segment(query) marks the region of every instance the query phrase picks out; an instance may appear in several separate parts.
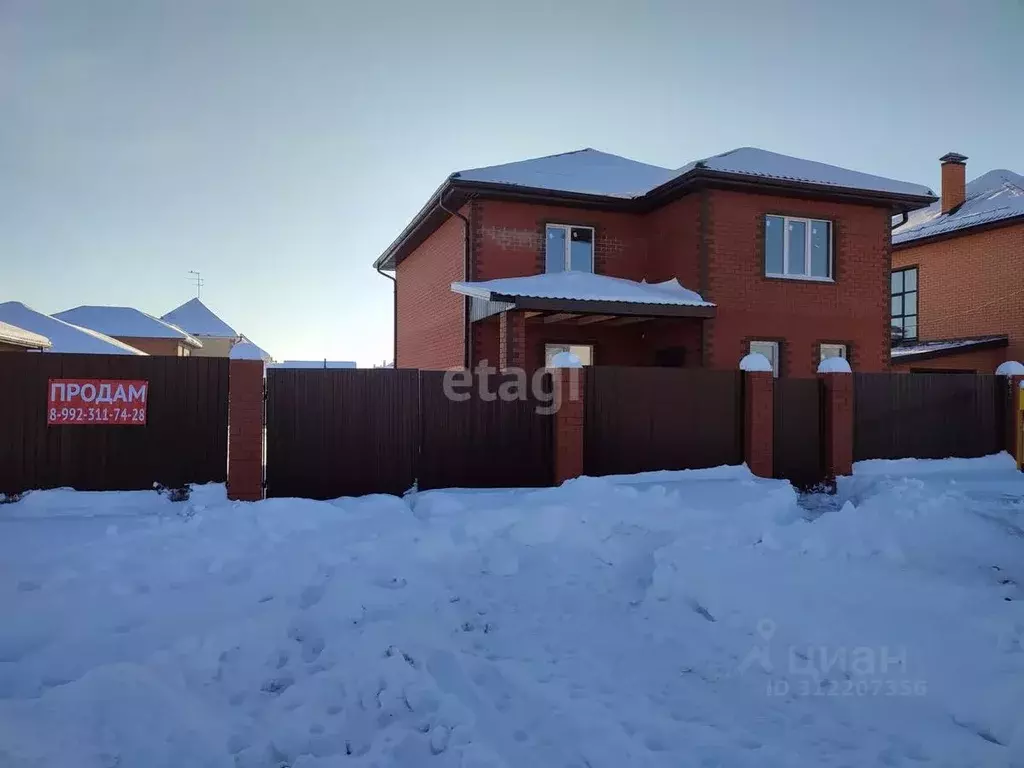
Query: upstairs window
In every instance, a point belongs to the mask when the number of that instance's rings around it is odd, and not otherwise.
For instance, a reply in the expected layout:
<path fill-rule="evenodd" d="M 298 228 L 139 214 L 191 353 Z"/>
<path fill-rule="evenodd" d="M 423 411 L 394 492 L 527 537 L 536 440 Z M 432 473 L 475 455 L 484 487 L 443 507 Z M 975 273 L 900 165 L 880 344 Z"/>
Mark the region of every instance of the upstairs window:
<path fill-rule="evenodd" d="M 891 271 L 891 337 L 894 342 L 906 340 L 916 340 L 918 336 L 918 271 L 917 267 Z"/>
<path fill-rule="evenodd" d="M 766 276 L 813 280 L 833 280 L 832 225 L 830 221 L 774 215 L 766 215 L 765 220 L 765 272 Z"/>
<path fill-rule="evenodd" d="M 546 229 L 546 245 L 545 258 L 546 272 L 561 272 L 570 270 L 586 272 L 594 272 L 594 229 L 590 227 L 553 224 L 547 224 Z"/>

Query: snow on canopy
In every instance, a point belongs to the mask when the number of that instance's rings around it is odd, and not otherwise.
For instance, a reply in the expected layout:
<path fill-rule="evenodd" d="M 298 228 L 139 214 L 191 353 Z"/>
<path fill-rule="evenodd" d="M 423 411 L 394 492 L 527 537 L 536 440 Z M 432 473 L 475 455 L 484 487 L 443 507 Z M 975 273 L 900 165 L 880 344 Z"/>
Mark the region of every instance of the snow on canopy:
<path fill-rule="evenodd" d="M 215 338 L 237 338 L 239 334 L 214 313 L 198 298 L 194 298 L 162 316 L 161 320 L 177 326 L 194 335 Z"/>
<path fill-rule="evenodd" d="M 741 360 L 739 366 L 741 371 L 752 372 L 765 372 L 770 373 L 774 371 L 771 363 L 765 355 L 756 352 L 752 352 L 744 356 Z"/>
<path fill-rule="evenodd" d="M 56 313 L 55 318 L 114 337 L 151 338 L 178 339 L 193 347 L 201 347 L 202 343 L 178 327 L 132 307 L 116 306 L 90 306 L 86 305 Z"/>
<path fill-rule="evenodd" d="M 51 345 L 49 339 L 44 336 L 5 322 L 0 321 L 0 342 L 26 348 L 37 349 L 44 349 Z"/>
<path fill-rule="evenodd" d="M 837 356 L 827 358 L 821 361 L 817 369 L 817 373 L 851 373 L 852 369 L 848 361 L 842 357 Z"/>
<path fill-rule="evenodd" d="M 476 282 L 453 282 L 450 287 L 454 292 L 490 301 L 493 296 L 507 296 L 552 299 L 560 299 L 647 304 L 698 306 L 716 306 L 706 301 L 697 293 L 684 287 L 675 279 L 657 283 L 639 282 L 581 271 L 567 271 L 515 278 L 505 278 Z"/>
<path fill-rule="evenodd" d="M 692 162 L 675 170 L 647 164 L 588 148 L 576 151 L 499 165 L 460 171 L 452 179 L 629 199 L 640 197 L 667 182 L 700 170 L 707 170 L 736 175 L 904 195 L 932 196 L 932 191 L 925 186 L 873 175 L 751 147 L 744 147 Z"/>
<path fill-rule="evenodd" d="M 248 360 L 260 360 L 266 363 L 272 362 L 272 358 L 267 352 L 259 347 L 243 335 L 240 341 L 232 346 L 229 356 L 231 359 Z"/>
<path fill-rule="evenodd" d="M 946 215 L 942 213 L 940 201 L 911 213 L 906 223 L 894 230 L 892 238 L 893 243 L 907 242 L 1019 216 L 1024 217 L 1024 176 L 1005 169 L 997 169 L 988 172 L 968 183 L 965 190 L 966 198 L 963 204 Z"/>
<path fill-rule="evenodd" d="M 80 327 L 57 318 L 36 311 L 19 302 L 0 303 L 0 320 L 44 336 L 50 340 L 51 345 L 47 352 L 61 353 L 143 355 L 147 354 L 95 330 Z"/>

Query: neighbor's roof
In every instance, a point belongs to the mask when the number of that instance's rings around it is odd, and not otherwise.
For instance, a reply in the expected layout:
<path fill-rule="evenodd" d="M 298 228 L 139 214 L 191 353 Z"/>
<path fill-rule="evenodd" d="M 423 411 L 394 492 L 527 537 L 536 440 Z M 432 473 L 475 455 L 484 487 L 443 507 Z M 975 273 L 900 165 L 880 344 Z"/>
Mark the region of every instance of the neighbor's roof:
<path fill-rule="evenodd" d="M 334 361 L 326 360 L 299 361 L 295 360 L 288 360 L 278 363 L 269 363 L 267 368 L 282 369 L 354 369 L 358 367 L 355 361 Z"/>
<path fill-rule="evenodd" d="M 659 283 L 639 282 L 581 271 L 568 271 L 514 278 L 506 278 L 477 282 L 455 282 L 450 285 L 454 292 L 489 301 L 505 301 L 511 298 L 560 299 L 581 301 L 711 307 L 716 305 L 704 301 L 699 294 L 682 286 L 674 279 Z"/>
<path fill-rule="evenodd" d="M 55 318 L 114 337 L 124 337 L 154 339 L 177 339 L 195 348 L 202 347 L 201 342 L 180 328 L 132 307 L 86 305 L 56 313 Z"/>
<path fill-rule="evenodd" d="M 0 342 L 15 346 L 24 347 L 30 349 L 44 349 L 51 346 L 50 340 L 44 336 L 6 322 L 0 321 Z"/>
<path fill-rule="evenodd" d="M 162 320 L 177 326 L 196 336 L 218 338 L 236 338 L 240 335 L 216 315 L 198 298 L 194 298 L 162 316 Z"/>
<path fill-rule="evenodd" d="M 892 240 L 894 244 L 898 244 L 941 235 L 986 224 L 1024 216 L 1024 176 L 1005 169 L 997 169 L 984 174 L 966 185 L 966 201 L 948 214 L 942 214 L 940 201 L 911 213 L 906 223 L 894 230 Z"/>
<path fill-rule="evenodd" d="M 50 340 L 52 346 L 46 351 L 55 353 L 118 354 L 145 355 L 145 353 L 137 349 L 97 331 L 72 324 L 36 311 L 19 302 L 0 303 L 0 320 L 45 336 Z"/>
<path fill-rule="evenodd" d="M 246 336 L 242 335 L 240 341 L 232 346 L 229 355 L 230 359 L 261 360 L 266 363 L 272 362 L 273 359 L 271 355 L 251 341 Z"/>
<path fill-rule="evenodd" d="M 750 147 L 744 147 L 692 162 L 678 169 L 670 169 L 643 163 L 590 148 L 499 165 L 464 170 L 451 174 L 406 228 L 374 263 L 379 268 L 394 268 L 396 254 L 410 241 L 419 242 L 445 220 L 438 213 L 442 199 L 457 207 L 466 201 L 446 198 L 450 191 L 462 189 L 468 194 L 482 192 L 547 196 L 606 207 L 654 205 L 698 180 L 716 180 L 722 183 L 749 183 L 814 190 L 824 194 L 831 193 L 885 200 L 903 207 L 918 207 L 932 202 L 936 196 L 928 187 Z"/>
<path fill-rule="evenodd" d="M 894 345 L 891 350 L 891 357 L 894 362 L 904 362 L 927 359 L 981 349 L 1005 347 L 1008 343 L 1008 337 L 1004 335 L 987 335 L 989 336 L 971 337 L 906 343 Z"/>

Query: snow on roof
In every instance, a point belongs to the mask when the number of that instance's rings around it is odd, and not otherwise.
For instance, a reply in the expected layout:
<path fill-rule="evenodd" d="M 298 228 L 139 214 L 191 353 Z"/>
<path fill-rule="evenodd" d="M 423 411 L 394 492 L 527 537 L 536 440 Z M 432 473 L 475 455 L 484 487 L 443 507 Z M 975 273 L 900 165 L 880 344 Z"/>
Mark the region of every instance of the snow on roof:
<path fill-rule="evenodd" d="M 194 298 L 162 316 L 162 320 L 175 325 L 196 336 L 205 336 L 215 338 L 236 338 L 240 335 L 216 315 L 198 298 Z"/>
<path fill-rule="evenodd" d="M 16 346 L 24 347 L 30 349 L 44 349 L 51 346 L 51 342 L 47 337 L 5 322 L 0 321 L 0 342 Z"/>
<path fill-rule="evenodd" d="M 36 311 L 19 302 L 0 303 L 0 320 L 47 337 L 52 342 L 48 352 L 59 353 L 107 354 L 122 354 L 145 355 L 145 353 L 100 332 L 78 326 Z"/>
<path fill-rule="evenodd" d="M 725 173 L 778 180 L 798 182 L 849 189 L 873 191 L 901 195 L 934 196 L 932 190 L 925 186 L 855 171 L 823 163 L 785 155 L 751 147 L 743 147 L 688 164 L 679 170 L 679 176 L 700 168 Z"/>
<path fill-rule="evenodd" d="M 685 288 L 674 279 L 659 283 L 639 282 L 581 271 L 566 271 L 522 277 L 497 279 L 479 282 L 453 282 L 450 287 L 454 292 L 486 300 L 492 300 L 492 296 L 500 296 L 630 303 L 715 307 L 695 292 Z"/>
<path fill-rule="evenodd" d="M 676 170 L 646 164 L 589 148 L 572 152 L 505 164 L 461 171 L 452 175 L 454 179 L 629 199 L 639 197 L 672 180 L 700 170 L 708 170 L 736 175 L 904 195 L 933 196 L 932 190 L 924 186 L 873 175 L 751 147 L 744 147 L 692 162 Z"/>
<path fill-rule="evenodd" d="M 952 352 L 983 345 L 994 346 L 1005 345 L 1009 339 L 1006 335 L 991 335 L 987 336 L 927 341 L 922 341 L 914 343 L 903 343 L 895 345 L 891 348 L 891 357 L 895 359 L 928 354 Z"/>
<path fill-rule="evenodd" d="M 202 347 L 201 342 L 180 328 L 132 307 L 116 306 L 91 306 L 85 305 L 54 314 L 55 318 L 114 337 L 178 339 L 193 347 Z"/>
<path fill-rule="evenodd" d="M 894 230 L 892 240 L 896 244 L 956 231 L 988 223 L 1024 215 L 1024 176 L 1005 169 L 997 169 L 986 173 L 966 185 L 966 201 L 947 215 L 941 212 L 941 200 L 911 213 L 906 223 Z"/>

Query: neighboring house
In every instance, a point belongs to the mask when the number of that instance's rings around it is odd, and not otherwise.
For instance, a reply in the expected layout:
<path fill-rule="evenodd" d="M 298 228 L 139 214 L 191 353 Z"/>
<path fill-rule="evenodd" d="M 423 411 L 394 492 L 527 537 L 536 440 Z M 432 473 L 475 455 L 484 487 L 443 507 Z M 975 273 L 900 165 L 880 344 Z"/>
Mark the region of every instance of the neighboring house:
<path fill-rule="evenodd" d="M 202 347 L 193 353 L 198 356 L 217 357 L 229 357 L 232 347 L 239 342 L 241 335 L 210 310 L 200 299 L 194 298 L 162 316 L 162 320 L 183 329 L 202 342 Z"/>
<path fill-rule="evenodd" d="M 375 263 L 377 270 L 395 271 L 396 366 L 434 369 L 473 366 L 485 359 L 497 366 L 537 368 L 565 349 L 591 364 L 734 367 L 751 349 L 769 356 L 778 375 L 812 376 L 822 356 L 847 355 L 856 371 L 880 371 L 889 368 L 889 278 L 891 217 L 937 199 L 926 187 L 751 148 L 741 148 L 670 171 L 590 149 L 452 174 Z"/>
<path fill-rule="evenodd" d="M 988 172 L 966 184 L 966 156 L 950 153 L 941 158 L 942 189 L 940 201 L 914 213 L 893 232 L 892 315 L 894 346 L 891 354 L 896 369 L 992 372 L 1005 359 L 1024 360 L 1024 176 L 1002 169 Z"/>
<path fill-rule="evenodd" d="M 56 353 L 101 354 L 145 355 L 146 353 L 100 332 L 78 326 L 36 311 L 19 302 L 0 303 L 0 321 L 14 325 L 45 337 L 50 340 L 50 346 L 42 351 Z"/>
<path fill-rule="evenodd" d="M 52 346 L 50 341 L 47 337 L 5 322 L 0 321 L 0 352 L 21 351 L 39 351 L 47 349 Z"/>
<path fill-rule="evenodd" d="M 334 361 L 326 360 L 300 361 L 288 360 L 278 363 L 272 363 L 268 367 L 279 369 L 353 369 L 357 368 L 357 364 L 352 361 Z"/>
<path fill-rule="evenodd" d="M 110 336 L 150 355 L 159 356 L 189 356 L 202 347 L 202 343 L 182 329 L 134 308 L 117 306 L 81 306 L 54 314 L 54 318 Z"/>

